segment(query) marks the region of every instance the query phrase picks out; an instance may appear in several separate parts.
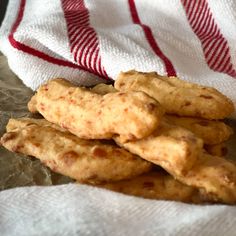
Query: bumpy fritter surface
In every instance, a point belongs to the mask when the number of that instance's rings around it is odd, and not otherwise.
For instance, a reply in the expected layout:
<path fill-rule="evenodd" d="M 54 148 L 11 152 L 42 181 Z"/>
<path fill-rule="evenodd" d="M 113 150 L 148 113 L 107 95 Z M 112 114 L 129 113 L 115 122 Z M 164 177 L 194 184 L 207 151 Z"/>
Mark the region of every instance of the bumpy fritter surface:
<path fill-rule="evenodd" d="M 158 102 L 154 99 L 142 92 L 133 91 L 128 93 L 124 92 L 118 92 L 101 95 L 84 88 L 75 87 L 68 81 L 61 79 L 55 79 L 50 81 L 46 84 L 41 86 L 28 104 L 29 111 L 33 112 L 37 111 L 43 115 L 45 119 L 62 127 L 81 138 L 90 139 L 108 139 L 118 135 L 123 140 L 133 140 L 142 138 L 147 136 L 155 130 L 159 124 L 164 111 Z"/>
<path fill-rule="evenodd" d="M 224 122 L 220 121 L 216 121 L 190 117 L 181 117 L 170 115 L 166 115 L 165 118 L 172 124 L 180 126 L 185 128 L 191 131 L 204 141 L 205 144 L 213 145 L 221 143 L 229 139 L 229 138 L 233 133 L 233 132 L 232 128 L 225 124 Z"/>
<path fill-rule="evenodd" d="M 17 152 L 35 157 L 39 159 L 47 166 L 54 171 L 70 177 L 77 180 L 84 182 L 117 181 L 139 175 L 150 170 L 152 164 L 114 145 L 103 143 L 102 141 L 88 140 L 81 139 L 72 134 L 55 129 L 47 125 L 42 125 L 42 123 L 46 124 L 46 121 L 39 121 L 32 119 L 27 123 L 25 119 L 20 126 L 22 127 L 17 129 L 13 126 L 14 121 L 11 119 L 11 124 L 8 128 L 8 132 L 1 137 L 1 144 L 10 151 Z M 13 130 L 9 130 L 12 126 Z M 19 119 L 17 122 L 19 125 Z"/>
<path fill-rule="evenodd" d="M 191 169 L 201 153 L 203 144 L 202 140 L 198 138 L 191 132 L 181 127 L 168 124 L 163 120 L 157 130 L 153 132 L 150 136 L 139 140 L 133 141 L 123 142 L 117 138 L 114 139 L 119 146 L 123 147 L 131 152 L 136 154 L 145 159 L 151 162 L 164 168 L 168 172 L 175 176 L 177 175 L 181 175 L 190 169 Z"/>
<path fill-rule="evenodd" d="M 168 200 L 179 201 L 189 203 L 201 203 L 207 199 L 201 199 L 201 194 L 197 189 L 183 184 L 176 180 L 165 172 L 163 171 L 153 171 L 142 175 L 135 177 L 131 179 L 97 185 L 99 187 L 105 188 L 114 191 L 126 194 L 145 198 L 161 200 Z"/>
<path fill-rule="evenodd" d="M 172 114 L 176 114 L 182 116 L 200 117 L 208 119 L 222 119 L 230 115 L 234 110 L 234 106 L 231 100 L 221 93 L 215 89 L 210 87 L 206 87 L 184 81 L 179 79 L 175 77 L 171 77 L 161 76 L 154 72 L 146 73 L 138 72 L 133 70 L 126 72 L 121 72 L 115 82 L 115 88 L 120 91 L 142 91 L 146 93 L 160 102 L 162 106 L 166 109 L 166 113 Z"/>

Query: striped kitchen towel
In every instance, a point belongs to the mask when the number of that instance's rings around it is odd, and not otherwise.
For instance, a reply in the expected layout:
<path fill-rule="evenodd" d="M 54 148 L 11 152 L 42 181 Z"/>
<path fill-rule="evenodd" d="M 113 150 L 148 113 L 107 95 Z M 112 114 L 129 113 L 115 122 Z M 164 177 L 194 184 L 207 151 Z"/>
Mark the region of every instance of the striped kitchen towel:
<path fill-rule="evenodd" d="M 178 76 L 185 80 L 217 88 L 232 99 L 236 105 L 236 42 L 236 1 L 220 0 L 222 1 L 207 0 L 88 0 L 10 0 L 6 16 L 0 30 L 0 49 L 7 56 L 10 68 L 21 78 L 26 85 L 34 89 L 47 80 L 54 77 L 63 77 L 82 85 L 90 85 L 115 79 L 119 72 L 134 69 L 141 71 L 157 71 L 160 75 Z"/>

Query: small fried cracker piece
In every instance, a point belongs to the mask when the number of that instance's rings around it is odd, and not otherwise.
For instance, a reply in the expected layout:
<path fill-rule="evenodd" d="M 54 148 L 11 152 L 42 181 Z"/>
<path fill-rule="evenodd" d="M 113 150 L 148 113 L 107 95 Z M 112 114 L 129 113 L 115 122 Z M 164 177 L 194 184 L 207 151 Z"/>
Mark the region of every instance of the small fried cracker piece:
<path fill-rule="evenodd" d="M 139 72 L 132 70 L 127 72 L 121 72 L 118 76 L 114 86 L 117 90 L 122 91 L 142 91 L 146 93 L 160 102 L 162 106 L 166 109 L 166 113 L 172 114 L 176 114 L 182 116 L 200 117 L 207 119 L 221 119 L 225 118 L 231 114 L 234 110 L 234 106 L 231 100 L 214 88 L 202 86 L 184 81 L 179 79 L 175 77 L 171 77 L 161 76 L 154 72 L 146 73 Z"/>
<path fill-rule="evenodd" d="M 163 171 L 152 171 L 147 173 L 133 178 L 128 180 L 123 180 L 115 182 L 107 183 L 103 183 L 96 186 L 100 187 L 114 191 L 130 195 L 151 199 L 163 200 L 167 200 L 178 201 L 188 203 L 203 203 L 202 198 L 201 200 L 201 195 L 198 189 L 185 185 L 176 180 L 170 175 Z"/>
<path fill-rule="evenodd" d="M 192 168 L 199 156 L 202 152 L 203 143 L 201 139 L 197 138 L 193 133 L 181 127 L 177 126 L 171 125 L 164 121 L 162 121 L 159 127 L 149 136 L 140 140 L 131 141 L 125 142 L 120 141 L 118 137 L 114 139 L 119 146 L 123 147 L 133 153 L 155 164 L 160 166 L 170 173 L 175 176 L 182 175 L 187 171 Z"/>
<path fill-rule="evenodd" d="M 35 157 L 39 159 L 47 166 L 54 171 L 70 177 L 79 181 L 84 182 L 116 181 L 133 177 L 149 171 L 152 166 L 152 164 L 125 150 L 120 148 L 115 145 L 106 144 L 101 141 L 91 140 L 83 140 L 67 132 L 60 131 L 49 126 L 37 125 L 37 120 L 35 123 L 33 119 L 27 124 L 24 120 L 24 124 L 21 124 L 21 128 L 17 129 L 15 128 L 11 131 L 8 125 L 8 132 L 4 134 L 1 140 L 1 144 L 10 151 L 17 152 Z"/>
<path fill-rule="evenodd" d="M 91 91 L 92 91 L 99 94 L 104 95 L 108 93 L 112 93 L 117 92 L 119 91 L 115 89 L 113 85 L 111 85 L 100 83 L 102 84 L 99 84 L 97 85 L 92 88 L 91 87 Z"/>
<path fill-rule="evenodd" d="M 204 145 L 204 149 L 210 154 L 214 156 L 225 157 L 227 155 L 228 151 L 226 143 L 218 143 L 220 144 L 210 145 Z"/>
<path fill-rule="evenodd" d="M 212 145 L 221 143 L 229 139 L 229 138 L 233 133 L 233 132 L 232 128 L 227 125 L 223 122 L 219 121 L 212 121 L 199 118 L 187 117 L 180 117 L 172 115 L 166 115 L 165 118 L 172 124 L 183 127 L 191 131 L 195 134 L 200 138 L 202 138 L 205 144 L 207 144 Z"/>
<path fill-rule="evenodd" d="M 66 80 L 60 79 L 54 79 L 39 88 L 36 94 L 29 103 L 28 107 L 31 112 L 37 111 L 43 115 L 45 119 L 62 127 L 81 138 L 90 139 L 109 139 L 115 136 L 119 136 L 123 140 L 133 140 L 142 138 L 147 136 L 155 130 L 159 124 L 164 111 L 160 104 L 154 99 L 142 92 L 120 92 L 110 93 L 102 96 L 88 89 L 76 87 Z"/>
<path fill-rule="evenodd" d="M 236 166 L 234 163 L 222 158 L 204 153 L 199 159 L 197 163 L 193 167 L 192 169 L 187 172 L 184 176 L 175 176 L 179 181 L 187 185 L 195 187 L 201 189 L 202 194 L 205 194 L 207 199 L 214 202 L 219 202 L 229 204 L 236 204 Z"/>

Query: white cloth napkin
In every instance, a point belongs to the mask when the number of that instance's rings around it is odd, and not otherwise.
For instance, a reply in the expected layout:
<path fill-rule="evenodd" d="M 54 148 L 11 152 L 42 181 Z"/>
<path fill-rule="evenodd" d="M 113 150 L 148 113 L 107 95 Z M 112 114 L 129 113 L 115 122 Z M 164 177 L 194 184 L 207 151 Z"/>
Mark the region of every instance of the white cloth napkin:
<path fill-rule="evenodd" d="M 104 236 L 154 236 L 158 235 L 165 236 L 169 235 L 180 236 L 190 235 L 193 236 L 231 236 L 235 235 L 236 216 L 236 208 L 234 207 L 220 205 L 204 206 L 199 206 L 167 201 L 144 200 L 140 198 L 127 196 L 96 188 L 87 186 L 78 186 L 74 184 L 49 187 L 27 187 L 4 191 L 0 193 L 0 222 L 1 236 L 9 235 L 14 236 L 42 235 L 69 236 L 79 235 Z"/>
<path fill-rule="evenodd" d="M 47 80 L 54 77 L 63 77 L 82 85 L 90 85 L 116 78 L 118 72 L 133 69 L 143 71 L 156 71 L 161 74 L 176 75 L 186 80 L 215 87 L 228 96 L 236 103 L 236 46 L 235 42 L 236 34 L 236 1 L 192 0 L 109 0 L 10 0 L 6 16 L 0 30 L 0 50 L 7 56 L 10 68 L 18 75 L 26 85 L 34 89 Z M 172 202 L 147 200 L 128 196 L 86 186 L 69 185 L 46 187 L 26 187 L 2 191 L 0 195 L 0 235 L 7 235 L 159 235 L 235 235 L 236 227 L 236 207 L 219 205 L 211 206 L 197 206 Z"/>

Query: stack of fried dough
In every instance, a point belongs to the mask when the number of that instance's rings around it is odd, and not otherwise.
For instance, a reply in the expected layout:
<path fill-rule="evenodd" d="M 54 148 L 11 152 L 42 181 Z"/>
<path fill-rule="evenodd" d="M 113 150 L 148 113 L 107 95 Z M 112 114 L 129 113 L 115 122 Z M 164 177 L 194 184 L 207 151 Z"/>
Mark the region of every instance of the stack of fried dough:
<path fill-rule="evenodd" d="M 10 151 L 17 152 L 36 157 L 53 171 L 66 175 L 82 183 L 90 184 L 131 195 L 154 199 L 171 200 L 200 204 L 207 203 L 215 203 L 236 204 L 236 165 L 224 157 L 226 150 L 225 142 L 233 132 L 231 128 L 222 121 L 234 111 L 234 106 L 229 99 L 214 88 L 206 87 L 184 81 L 174 77 L 165 77 L 153 72 L 149 73 L 133 71 L 121 72 L 115 82 L 114 86 L 101 84 L 91 88 L 78 87 L 63 79 L 53 79 L 39 88 L 28 104 L 31 113 L 40 113 L 45 119 L 34 119 L 28 118 L 10 119 L 6 128 L 6 132 L 1 139 L 1 144 Z"/>

